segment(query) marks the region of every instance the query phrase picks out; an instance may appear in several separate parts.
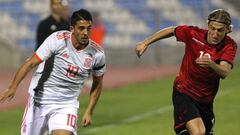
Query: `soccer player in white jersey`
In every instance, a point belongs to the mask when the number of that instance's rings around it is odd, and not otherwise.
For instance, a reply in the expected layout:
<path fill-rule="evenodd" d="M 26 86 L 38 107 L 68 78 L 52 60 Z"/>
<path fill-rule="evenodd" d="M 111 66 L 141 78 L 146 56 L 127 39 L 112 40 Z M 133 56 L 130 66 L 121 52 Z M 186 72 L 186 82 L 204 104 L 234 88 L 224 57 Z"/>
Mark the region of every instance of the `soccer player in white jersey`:
<path fill-rule="evenodd" d="M 18 70 L 13 80 L 8 88 L 0 95 L 0 101 L 9 100 L 13 98 L 19 84 L 24 78 L 30 70 L 39 65 L 32 78 L 29 88 L 29 100 L 26 106 L 21 129 L 21 135 L 41 135 L 47 131 L 52 135 L 77 135 L 76 129 L 77 115 L 79 105 L 78 98 L 85 79 L 92 73 L 93 82 L 90 94 L 89 104 L 82 118 L 82 126 L 86 127 L 91 124 L 91 118 L 93 111 L 101 93 L 103 77 L 105 70 L 105 55 L 103 49 L 90 39 L 89 39 L 92 23 L 92 16 L 87 10 L 81 9 L 74 12 L 71 17 L 71 22 L 70 31 L 58 31 L 50 35 L 43 43 L 39 49 L 35 52 L 33 56 L 24 63 Z"/>

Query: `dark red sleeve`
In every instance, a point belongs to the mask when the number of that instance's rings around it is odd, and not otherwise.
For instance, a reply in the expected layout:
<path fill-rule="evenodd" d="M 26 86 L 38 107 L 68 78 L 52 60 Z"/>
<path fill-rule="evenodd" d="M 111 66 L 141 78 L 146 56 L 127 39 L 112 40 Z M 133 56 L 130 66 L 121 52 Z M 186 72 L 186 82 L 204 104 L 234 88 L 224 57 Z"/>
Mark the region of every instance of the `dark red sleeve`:
<path fill-rule="evenodd" d="M 236 55 L 237 50 L 237 46 L 236 43 L 231 44 L 226 45 L 225 49 L 224 47 L 224 51 L 221 57 L 221 61 L 226 61 L 233 65 L 234 64 L 234 60 Z"/>
<path fill-rule="evenodd" d="M 181 25 L 183 26 L 177 26 L 175 29 L 175 34 L 177 41 L 179 41 L 186 42 L 189 37 L 191 32 L 190 33 L 191 28 L 190 27 L 186 25 Z"/>

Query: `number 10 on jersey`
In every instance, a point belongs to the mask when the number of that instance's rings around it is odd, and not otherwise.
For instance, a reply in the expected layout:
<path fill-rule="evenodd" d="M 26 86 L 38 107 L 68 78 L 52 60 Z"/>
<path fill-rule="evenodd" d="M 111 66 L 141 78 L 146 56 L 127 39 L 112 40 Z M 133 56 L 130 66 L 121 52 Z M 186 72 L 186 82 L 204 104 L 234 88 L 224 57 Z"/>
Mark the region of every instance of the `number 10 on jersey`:
<path fill-rule="evenodd" d="M 70 77 L 74 77 L 75 78 L 79 70 L 79 67 L 71 65 L 68 65 L 68 67 L 67 71 L 66 76 L 70 78 Z"/>
<path fill-rule="evenodd" d="M 78 117 L 72 114 L 68 114 L 67 117 L 68 117 L 67 120 L 67 126 L 72 126 L 70 127 L 76 128 L 77 118 Z"/>
<path fill-rule="evenodd" d="M 200 51 L 200 56 L 198 57 L 202 58 L 204 56 L 208 56 L 206 57 L 211 58 L 211 55 L 208 53 L 206 53 L 202 51 Z"/>

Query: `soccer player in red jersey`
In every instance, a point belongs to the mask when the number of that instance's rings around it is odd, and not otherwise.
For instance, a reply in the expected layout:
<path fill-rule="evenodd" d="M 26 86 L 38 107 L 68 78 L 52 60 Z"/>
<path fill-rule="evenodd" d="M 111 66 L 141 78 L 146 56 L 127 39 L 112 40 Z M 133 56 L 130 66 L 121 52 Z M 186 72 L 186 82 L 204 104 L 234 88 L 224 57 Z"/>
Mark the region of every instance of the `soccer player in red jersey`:
<path fill-rule="evenodd" d="M 208 28 L 207 30 L 199 28 L 195 26 L 189 26 L 185 25 L 174 27 L 168 27 L 157 32 L 143 41 L 137 44 L 135 49 L 138 56 L 139 57 L 145 52 L 149 45 L 156 41 L 174 36 L 175 36 L 177 40 L 185 43 L 185 54 L 183 58 L 179 74 L 174 81 L 173 89 L 173 97 L 172 95 L 174 110 L 174 117 L 175 123 L 174 128 L 177 135 L 213 135 L 214 119 L 213 106 L 213 102 L 219 87 L 219 80 L 225 78 L 233 67 L 234 60 L 237 49 L 237 43 L 226 34 L 232 32 L 231 18 L 229 13 L 222 9 L 218 9 L 211 12 L 208 17 Z"/>

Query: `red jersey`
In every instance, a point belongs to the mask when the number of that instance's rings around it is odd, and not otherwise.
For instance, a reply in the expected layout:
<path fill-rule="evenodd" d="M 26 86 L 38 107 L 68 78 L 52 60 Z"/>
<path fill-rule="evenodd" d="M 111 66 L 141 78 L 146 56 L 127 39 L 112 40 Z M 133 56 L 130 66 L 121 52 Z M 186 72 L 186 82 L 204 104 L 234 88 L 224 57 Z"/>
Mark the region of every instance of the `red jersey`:
<path fill-rule="evenodd" d="M 233 65 L 233 64 L 237 49 L 237 45 L 235 41 L 228 36 L 227 36 L 217 45 L 213 45 L 208 43 L 206 39 L 207 39 L 207 30 L 201 29 L 197 27 L 189 26 L 183 25 L 185 26 L 180 26 L 176 27 L 175 31 L 175 35 L 178 41 L 181 41 L 185 43 L 185 53 L 182 62 L 179 74 L 176 78 L 174 82 L 174 88 L 180 92 L 185 94 L 200 102 L 213 102 L 215 96 L 218 90 L 219 86 L 219 82 L 220 78 L 215 71 L 208 67 L 202 67 L 196 64 L 195 60 L 199 57 L 204 55 L 208 55 L 212 60 L 218 64 L 222 61 L 226 61 Z"/>

